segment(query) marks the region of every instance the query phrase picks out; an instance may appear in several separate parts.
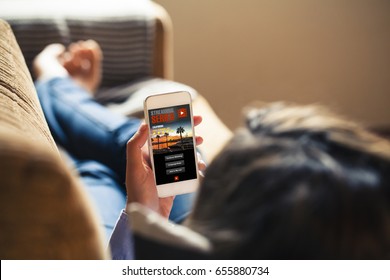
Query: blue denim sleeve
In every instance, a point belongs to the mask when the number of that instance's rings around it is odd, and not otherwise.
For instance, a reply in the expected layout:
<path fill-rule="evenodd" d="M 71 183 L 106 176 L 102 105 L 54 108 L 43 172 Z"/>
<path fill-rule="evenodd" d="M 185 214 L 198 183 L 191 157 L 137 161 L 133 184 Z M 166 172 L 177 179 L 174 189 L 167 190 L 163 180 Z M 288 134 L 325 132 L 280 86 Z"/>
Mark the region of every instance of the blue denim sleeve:
<path fill-rule="evenodd" d="M 112 260 L 129 260 L 134 259 L 134 244 L 133 240 L 128 221 L 128 217 L 124 209 L 121 213 L 110 239 L 109 244 L 111 250 Z"/>

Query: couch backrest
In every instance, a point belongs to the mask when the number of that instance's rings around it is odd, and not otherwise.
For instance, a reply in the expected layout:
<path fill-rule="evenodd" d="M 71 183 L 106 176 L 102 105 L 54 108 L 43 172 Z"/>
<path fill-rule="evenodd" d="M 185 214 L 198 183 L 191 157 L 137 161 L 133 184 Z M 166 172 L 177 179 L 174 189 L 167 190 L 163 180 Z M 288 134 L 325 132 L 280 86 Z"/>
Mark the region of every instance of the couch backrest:
<path fill-rule="evenodd" d="M 55 1 L 35 0 L 23 1 L 7 0 L 2 2 L 2 8 L 0 12 L 0 17 L 5 19 L 10 23 L 31 71 L 32 59 L 47 45 L 51 43 L 61 43 L 65 45 L 79 40 L 94 39 L 100 44 L 104 54 L 102 87 L 110 87 L 128 83 L 136 79 L 148 77 L 153 75 L 154 44 L 156 15 L 154 7 L 149 0 L 130 1 L 126 0 L 116 0 L 97 2 L 92 4 L 88 1 L 79 1 L 65 0 Z"/>
<path fill-rule="evenodd" d="M 0 259 L 99 259 L 107 257 L 104 248 L 104 243 L 92 206 L 80 186 L 76 176 L 72 175 L 60 158 L 58 151 L 47 126 L 29 73 L 19 47 L 9 25 L 0 19 Z"/>

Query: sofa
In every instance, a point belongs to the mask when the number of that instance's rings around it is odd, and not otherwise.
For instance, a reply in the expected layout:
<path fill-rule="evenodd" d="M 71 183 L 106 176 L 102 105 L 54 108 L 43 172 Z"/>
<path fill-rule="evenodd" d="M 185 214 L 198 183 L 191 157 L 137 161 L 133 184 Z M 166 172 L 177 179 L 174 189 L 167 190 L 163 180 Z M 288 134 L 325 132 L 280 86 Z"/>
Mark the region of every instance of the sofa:
<path fill-rule="evenodd" d="M 50 12 L 45 18 L 32 14 L 24 14 L 10 4 L 9 9 L 0 10 L 0 43 L 0 209 L 0 259 L 110 259 L 111 257 L 93 204 L 86 193 L 77 176 L 65 163 L 52 137 L 38 100 L 30 71 L 32 58 L 46 44 L 54 42 L 58 37 L 48 40 L 46 36 L 55 34 L 58 30 L 58 18 L 53 22 Z M 203 136 L 205 140 L 201 151 L 209 163 L 233 134 L 215 114 L 205 99 L 192 88 L 173 81 L 172 40 L 172 26 L 168 15 L 163 8 L 153 3 L 149 3 L 147 14 L 142 8 L 136 9 L 137 16 L 134 17 L 137 26 L 146 27 L 153 36 L 153 40 L 145 39 L 149 44 L 149 64 L 139 73 L 132 67 L 128 70 L 133 72 L 134 76 L 121 81 L 107 80 L 103 81 L 100 93 L 100 101 L 113 110 L 126 115 L 141 115 L 143 98 L 149 94 L 163 91 L 182 90 L 190 91 L 194 98 L 194 113 L 201 115 L 207 120 L 205 126 L 197 128 L 197 133 Z M 174 232 L 170 225 L 139 205 L 129 208 L 128 212 L 134 222 L 131 226 L 135 243 L 135 258 L 147 259 L 170 258 L 202 258 L 210 248 L 207 240 L 183 227 L 176 226 Z M 85 36 L 92 30 L 90 21 L 77 21 L 80 30 L 77 34 Z M 31 34 L 36 27 L 43 28 L 56 28 L 55 32 L 44 32 L 37 34 L 31 44 Z M 164 250 L 149 251 L 144 248 L 160 244 Z M 111 99 L 109 95 L 115 87 L 120 87 L 119 94 Z M 102 71 L 110 71 L 110 65 L 115 59 L 111 61 L 105 57 L 108 66 Z M 176 250 L 177 254 L 166 254 Z M 63 27 L 64 19 L 59 26 Z M 149 24 L 141 24 L 146 20 Z"/>
<path fill-rule="evenodd" d="M 0 9 L 0 18 L 5 19 L 11 26 L 31 74 L 32 62 L 35 56 L 47 45 L 51 43 L 61 43 L 65 45 L 79 40 L 94 39 L 100 44 L 103 52 L 103 77 L 102 82 L 95 96 L 98 102 L 121 114 L 129 116 L 143 117 L 143 101 L 146 96 L 157 93 L 184 90 L 190 92 L 193 98 L 194 113 L 207 117 L 207 125 L 197 126 L 197 131 L 205 140 L 202 146 L 202 151 L 206 161 L 210 162 L 233 134 L 218 117 L 210 106 L 206 99 L 190 86 L 174 81 L 173 40 L 173 25 L 170 17 L 164 8 L 150 0 L 120 0 L 102 1 L 92 5 L 90 1 L 65 0 L 54 1 L 46 0 L 2 0 L 2 9 Z"/>
<path fill-rule="evenodd" d="M 55 143 L 51 135 L 38 100 L 30 74 L 25 63 L 24 58 L 8 23 L 1 19 L 0 24 L 0 174 L 1 181 L 0 186 L 0 259 L 101 259 L 110 258 L 104 246 L 103 236 L 91 203 L 79 183 L 78 179 L 67 167 L 61 158 Z"/>

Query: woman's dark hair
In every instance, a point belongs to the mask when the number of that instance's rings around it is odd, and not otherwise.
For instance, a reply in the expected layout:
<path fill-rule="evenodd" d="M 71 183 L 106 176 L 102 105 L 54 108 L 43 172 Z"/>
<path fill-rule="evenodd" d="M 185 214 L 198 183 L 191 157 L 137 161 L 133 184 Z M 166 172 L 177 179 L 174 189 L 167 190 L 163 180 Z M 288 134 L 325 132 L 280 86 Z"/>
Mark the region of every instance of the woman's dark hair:
<path fill-rule="evenodd" d="M 188 221 L 188 225 L 211 240 L 217 258 L 272 259 L 373 259 L 390 258 L 390 146 L 388 142 L 369 133 L 357 124 L 344 120 L 317 106 L 299 106 L 276 103 L 261 109 L 254 109 L 247 114 L 247 127 L 238 131 L 230 142 L 210 165 L 203 181 L 193 213 Z"/>

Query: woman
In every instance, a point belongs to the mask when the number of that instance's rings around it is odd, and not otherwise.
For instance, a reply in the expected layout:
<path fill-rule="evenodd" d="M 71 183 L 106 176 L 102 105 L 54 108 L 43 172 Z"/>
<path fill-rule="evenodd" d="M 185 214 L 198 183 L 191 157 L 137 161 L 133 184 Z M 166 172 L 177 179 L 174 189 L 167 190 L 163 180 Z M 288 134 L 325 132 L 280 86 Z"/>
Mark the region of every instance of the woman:
<path fill-rule="evenodd" d="M 210 258 L 245 259 L 388 259 L 390 255 L 390 143 L 371 134 L 357 124 L 344 120 L 323 108 L 312 106 L 299 106 L 276 103 L 262 108 L 249 111 L 245 128 L 238 131 L 230 142 L 209 166 L 202 183 L 192 213 L 186 222 L 187 226 L 209 239 L 213 247 Z M 126 182 L 129 202 L 139 202 L 166 217 L 172 204 L 170 199 L 158 199 L 150 168 L 142 156 L 141 148 L 146 140 L 146 129 L 143 124 L 127 145 L 128 165 L 134 167 L 127 170 Z"/>

